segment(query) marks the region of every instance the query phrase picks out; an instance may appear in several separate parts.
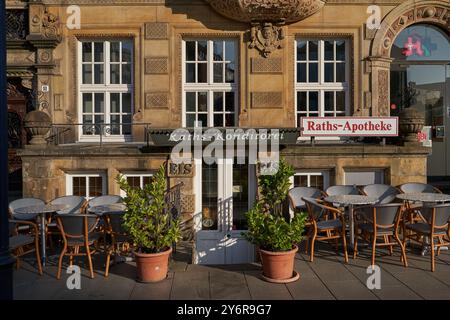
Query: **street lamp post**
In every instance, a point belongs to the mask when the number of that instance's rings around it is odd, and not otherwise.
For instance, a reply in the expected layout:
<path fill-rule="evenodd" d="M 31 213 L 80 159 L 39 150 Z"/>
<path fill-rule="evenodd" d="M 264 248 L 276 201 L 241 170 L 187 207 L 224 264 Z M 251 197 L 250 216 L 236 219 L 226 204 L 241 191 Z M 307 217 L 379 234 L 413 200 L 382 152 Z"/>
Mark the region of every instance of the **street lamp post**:
<path fill-rule="evenodd" d="M 0 1 L 0 300 L 8 300 L 12 299 L 13 286 L 12 282 L 13 274 L 12 268 L 14 260 L 9 251 L 9 234 L 8 211 L 8 116 L 6 90 L 6 25 L 5 16 L 6 14 L 5 1 Z"/>

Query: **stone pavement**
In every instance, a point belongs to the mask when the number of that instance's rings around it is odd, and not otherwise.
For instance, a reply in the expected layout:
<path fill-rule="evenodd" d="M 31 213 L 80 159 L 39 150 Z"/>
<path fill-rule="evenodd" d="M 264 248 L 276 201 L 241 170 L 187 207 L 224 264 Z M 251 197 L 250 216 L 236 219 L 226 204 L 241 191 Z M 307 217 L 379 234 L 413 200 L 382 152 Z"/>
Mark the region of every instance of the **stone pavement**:
<path fill-rule="evenodd" d="M 167 279 L 154 285 L 135 282 L 135 267 L 133 262 L 116 264 L 110 268 L 110 276 L 105 279 L 102 259 L 94 260 L 95 279 L 89 278 L 82 259 L 77 261 L 83 268 L 81 282 L 81 290 L 69 290 L 66 285 L 68 274 L 63 273 L 62 280 L 56 280 L 56 255 L 45 268 L 43 277 L 37 274 L 32 255 L 25 258 L 20 269 L 14 272 L 14 299 L 152 299 L 197 300 L 219 299 L 232 300 L 237 299 L 276 300 L 359 299 L 385 300 L 398 299 L 404 300 L 423 299 L 450 299 L 450 251 L 443 251 L 437 260 L 435 273 L 430 272 L 430 256 L 420 256 L 420 249 L 408 250 L 407 256 L 410 267 L 404 268 L 401 264 L 398 251 L 391 257 L 383 249 L 377 257 L 377 262 L 381 268 L 381 290 L 369 290 L 366 285 L 368 276 L 366 269 L 370 263 L 370 250 L 365 249 L 356 260 L 351 259 L 346 265 L 341 256 L 337 256 L 330 246 L 324 244 L 319 247 L 314 263 L 310 263 L 303 251 L 297 254 L 295 268 L 301 275 L 300 281 L 289 284 L 273 284 L 265 282 L 260 278 L 261 268 L 259 264 L 216 266 L 204 266 L 190 264 L 190 248 L 181 246 L 171 262 L 170 271 Z"/>

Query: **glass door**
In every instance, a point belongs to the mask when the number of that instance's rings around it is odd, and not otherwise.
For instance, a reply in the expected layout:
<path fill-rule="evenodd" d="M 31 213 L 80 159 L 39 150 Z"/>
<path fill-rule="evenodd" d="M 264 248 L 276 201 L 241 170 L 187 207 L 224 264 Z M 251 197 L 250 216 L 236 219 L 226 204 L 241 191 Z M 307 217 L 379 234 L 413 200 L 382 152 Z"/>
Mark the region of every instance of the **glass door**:
<path fill-rule="evenodd" d="M 242 233 L 247 229 L 245 214 L 254 201 L 256 193 L 256 172 L 254 166 L 234 164 L 232 159 L 218 159 L 217 163 L 209 164 L 197 162 L 196 167 L 196 181 L 195 185 L 197 213 L 194 218 L 196 233 L 194 263 L 203 264 L 232 264 L 254 262 L 254 248 L 242 237 Z"/>

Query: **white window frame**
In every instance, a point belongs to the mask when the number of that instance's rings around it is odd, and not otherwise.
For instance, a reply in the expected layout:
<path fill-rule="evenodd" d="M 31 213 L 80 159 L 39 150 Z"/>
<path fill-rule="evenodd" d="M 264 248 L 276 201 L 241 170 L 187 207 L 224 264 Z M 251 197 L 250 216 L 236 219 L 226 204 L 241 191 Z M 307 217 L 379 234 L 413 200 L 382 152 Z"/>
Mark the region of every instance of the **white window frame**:
<path fill-rule="evenodd" d="M 134 108 L 134 55 L 135 53 L 134 42 L 132 38 L 116 38 L 112 39 L 80 38 L 77 42 L 77 60 L 78 78 L 77 88 L 78 94 L 78 123 L 83 125 L 83 93 L 104 93 L 104 123 L 110 124 L 111 114 L 110 106 L 111 98 L 110 100 L 111 93 L 129 93 L 131 96 L 131 121 L 133 120 Z M 82 46 L 83 42 L 102 42 L 104 47 L 104 84 L 83 84 L 83 73 L 82 69 L 83 65 Z M 111 42 L 116 42 L 118 41 L 130 41 L 132 45 L 131 62 L 127 63 L 131 65 L 131 84 L 110 84 L 110 66 L 117 63 L 111 63 L 110 52 Z M 106 142 L 126 142 L 132 140 L 132 134 L 128 135 L 119 135 L 103 134 L 102 140 Z M 100 135 L 83 135 L 83 126 L 78 127 L 78 138 L 80 142 L 98 142 L 100 139 Z M 94 60 L 94 45 L 92 48 L 92 55 Z M 94 69 L 92 69 L 92 79 L 94 79 Z M 122 60 L 122 49 L 120 52 L 120 60 Z M 95 106 L 93 102 L 93 111 Z"/>
<path fill-rule="evenodd" d="M 86 195 L 84 195 L 85 199 L 88 200 L 92 199 L 94 197 L 89 197 L 89 178 L 92 177 L 101 177 L 102 179 L 102 195 L 106 195 L 107 193 L 107 180 L 106 173 L 100 173 L 102 172 L 96 173 L 87 173 L 80 172 L 76 173 L 67 173 L 66 176 L 66 195 L 69 196 L 73 195 L 73 178 L 77 177 L 81 177 L 86 178 Z"/>
<path fill-rule="evenodd" d="M 130 177 L 136 178 L 139 177 L 140 179 L 140 188 L 143 188 L 143 178 L 146 177 L 153 177 L 155 173 L 151 172 L 125 172 L 127 173 L 122 173 L 122 174 L 124 177 L 126 179 Z M 120 192 L 122 197 L 125 197 L 126 195 L 125 190 L 124 192 L 121 188 Z"/>
<path fill-rule="evenodd" d="M 292 189 L 294 186 L 294 177 L 297 176 L 307 176 L 308 178 L 308 186 L 310 186 L 310 182 L 311 176 L 323 176 L 323 182 L 324 186 L 322 191 L 325 191 L 330 185 L 330 171 L 328 170 L 301 170 L 297 171 L 296 171 L 294 175 L 290 177 L 291 187 Z"/>
<path fill-rule="evenodd" d="M 182 40 L 182 126 L 186 128 L 186 92 L 207 92 L 207 100 L 208 108 L 207 112 L 208 116 L 208 124 L 201 123 L 203 127 L 214 127 L 209 125 L 214 123 L 214 92 L 234 92 L 234 119 L 235 127 L 238 127 L 239 111 L 238 103 L 239 73 L 239 43 L 238 39 L 233 37 L 227 38 L 186 38 Z M 234 83 L 225 83 L 225 73 L 224 76 L 224 83 L 214 83 L 214 61 L 213 57 L 214 51 L 214 41 L 235 41 L 235 74 Z M 186 60 L 186 42 L 191 41 L 207 41 L 207 83 L 188 83 L 186 80 L 186 64 L 188 63 Z"/>
<path fill-rule="evenodd" d="M 316 37 L 297 37 L 295 41 L 294 59 L 295 63 L 294 70 L 295 76 L 294 87 L 295 95 L 294 99 L 295 103 L 295 125 L 297 128 L 300 115 L 297 106 L 298 101 L 297 92 L 307 92 L 307 100 L 310 91 L 318 92 L 318 117 L 325 117 L 325 91 L 344 91 L 345 95 L 345 116 L 350 116 L 350 85 L 351 81 L 350 76 L 351 64 L 350 53 L 350 40 L 344 37 L 314 38 Z M 299 41 L 318 41 L 318 82 L 297 82 L 297 64 L 300 62 L 306 62 L 308 67 L 309 62 L 308 58 L 304 61 L 297 60 L 297 46 Z M 336 62 L 345 62 L 345 82 L 325 82 L 325 63 L 332 62 L 336 65 Z M 345 41 L 345 61 L 337 60 L 325 60 L 325 41 Z M 338 137 L 317 137 L 316 140 L 338 140 Z M 310 140 L 310 137 L 300 137 L 299 140 Z M 306 80 L 308 80 L 309 67 L 306 68 L 307 74 Z M 335 78 L 336 76 L 336 67 L 335 68 Z"/>

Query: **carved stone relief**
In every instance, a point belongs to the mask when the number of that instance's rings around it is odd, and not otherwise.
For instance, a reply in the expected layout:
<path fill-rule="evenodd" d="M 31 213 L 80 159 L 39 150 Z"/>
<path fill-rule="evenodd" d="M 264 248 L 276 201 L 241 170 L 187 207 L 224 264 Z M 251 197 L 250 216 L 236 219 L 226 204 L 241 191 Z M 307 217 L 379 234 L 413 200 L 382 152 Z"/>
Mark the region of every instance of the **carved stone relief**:
<path fill-rule="evenodd" d="M 282 108 L 283 105 L 282 100 L 283 95 L 282 92 L 252 92 L 251 95 L 251 102 L 252 108 Z"/>
<path fill-rule="evenodd" d="M 26 10 L 6 10 L 6 40 L 25 40 L 27 33 L 27 26 L 28 24 Z"/>
<path fill-rule="evenodd" d="M 285 37 L 283 27 L 282 25 L 278 25 L 268 22 L 263 23 L 259 23 L 253 24 L 250 34 L 251 34 L 249 48 L 255 48 L 259 50 L 262 56 L 266 58 L 270 56 L 271 53 L 283 47 L 282 42 Z"/>
<path fill-rule="evenodd" d="M 282 59 L 280 58 L 270 58 L 266 59 L 262 58 L 252 58 L 251 61 L 251 72 L 256 74 L 257 73 L 282 73 L 283 71 L 282 67 L 283 67 Z"/>
<path fill-rule="evenodd" d="M 148 40 L 161 40 L 168 39 L 169 29 L 169 24 L 167 23 L 146 23 L 145 26 L 145 39 Z"/>
<path fill-rule="evenodd" d="M 169 93 L 165 92 L 153 92 L 149 93 L 145 93 L 145 107 L 146 109 L 163 108 L 168 108 L 169 104 Z"/>
<path fill-rule="evenodd" d="M 252 25 L 250 32 L 250 48 L 255 48 L 261 52 L 262 56 L 267 58 L 273 51 L 282 48 L 282 41 L 284 37 L 283 25 L 299 21 L 319 11 L 323 6 L 326 1 L 318 0 L 206 0 L 217 12 L 224 16 L 237 21 L 251 23 Z"/>
<path fill-rule="evenodd" d="M 159 57 L 161 58 L 146 58 L 145 61 L 145 73 L 148 74 L 167 74 L 169 70 L 168 69 L 168 58 L 164 57 Z"/>

